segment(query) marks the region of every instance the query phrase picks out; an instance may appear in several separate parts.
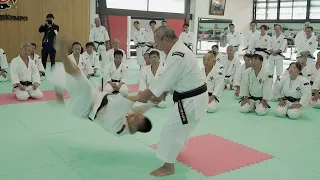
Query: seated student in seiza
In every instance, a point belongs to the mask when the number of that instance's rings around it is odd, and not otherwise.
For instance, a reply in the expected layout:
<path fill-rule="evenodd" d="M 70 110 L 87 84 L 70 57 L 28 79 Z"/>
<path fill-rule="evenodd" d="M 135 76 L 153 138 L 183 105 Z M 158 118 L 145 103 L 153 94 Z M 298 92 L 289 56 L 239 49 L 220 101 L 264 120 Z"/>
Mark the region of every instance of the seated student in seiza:
<path fill-rule="evenodd" d="M 86 57 L 89 61 L 92 66 L 93 70 L 93 75 L 91 76 L 99 77 L 101 76 L 100 65 L 98 53 L 95 51 L 94 50 L 95 45 L 94 42 L 88 42 L 86 45 L 86 51 L 81 54 Z"/>
<path fill-rule="evenodd" d="M 141 103 L 135 104 L 137 97 L 135 96 L 124 97 L 121 95 L 109 95 L 104 93 L 100 93 L 98 89 L 93 87 L 75 63 L 67 57 L 67 52 L 68 46 L 64 45 L 68 42 L 58 41 L 57 51 L 62 59 L 65 67 L 56 65 L 52 72 L 52 77 L 48 79 L 55 87 L 57 95 L 58 101 L 63 102 L 62 90 L 66 88 L 71 97 L 71 103 L 73 107 L 73 114 L 78 117 L 93 121 L 99 124 L 107 131 L 116 136 L 122 136 L 128 134 L 134 134 L 137 132 L 141 132 L 145 133 L 150 131 L 152 127 L 150 120 L 142 114 L 152 107 L 149 103 L 143 104 Z"/>
<path fill-rule="evenodd" d="M 310 63 L 308 66 L 310 70 L 312 75 L 311 80 L 311 85 L 313 85 L 313 83 L 315 80 L 315 79 L 320 72 L 320 50 L 317 54 L 317 58 L 316 62 Z"/>
<path fill-rule="evenodd" d="M 81 50 L 82 48 L 80 43 L 78 42 L 74 42 L 72 45 L 72 54 L 71 54 L 67 57 L 70 58 L 80 69 L 83 74 L 89 79 L 92 75 L 94 73 L 93 70 L 92 66 L 90 62 L 86 57 L 81 54 Z"/>
<path fill-rule="evenodd" d="M 320 108 L 320 93 L 319 95 L 320 89 L 320 73 L 318 73 L 316 77 L 312 86 L 313 93 L 312 94 L 312 107 L 316 108 Z"/>
<path fill-rule="evenodd" d="M 41 80 L 44 80 L 45 78 L 45 71 L 44 67 L 42 63 L 42 59 L 39 55 L 35 53 L 36 49 L 36 45 L 35 43 L 31 43 L 32 47 L 31 53 L 30 54 L 30 58 L 33 60 L 39 71 L 40 76 Z"/>
<path fill-rule="evenodd" d="M 292 119 L 296 119 L 300 117 L 303 108 L 307 107 L 309 102 L 311 98 L 311 90 L 310 81 L 301 75 L 300 75 L 302 68 L 300 64 L 296 62 L 292 62 L 289 67 L 289 72 L 290 76 L 288 76 L 281 78 L 280 82 L 275 85 L 275 97 L 279 99 L 279 104 L 275 111 L 275 114 L 280 117 L 284 117 L 287 116 Z"/>
<path fill-rule="evenodd" d="M 114 62 L 108 64 L 104 70 L 103 85 L 104 86 L 103 91 L 109 94 L 116 93 L 120 92 L 119 93 L 125 96 L 128 95 L 128 88 L 127 84 L 128 76 L 128 68 L 126 64 L 122 61 L 123 59 L 123 52 L 119 50 L 115 50 L 117 51 L 114 51 Z"/>
<path fill-rule="evenodd" d="M 154 80 L 155 79 L 159 77 L 163 72 L 165 67 L 160 64 L 160 55 L 159 51 L 155 50 L 154 50 L 149 53 L 149 56 L 151 64 L 143 68 L 140 75 L 139 87 L 139 91 L 143 91 L 146 89 L 148 89 Z M 165 108 L 166 106 L 166 101 L 164 100 L 160 102 L 155 104 L 157 107 L 161 108 Z"/>
<path fill-rule="evenodd" d="M 20 47 L 20 53 L 18 57 L 14 58 L 11 62 L 10 68 L 11 78 L 13 88 L 13 92 L 15 93 L 17 99 L 23 101 L 28 100 L 30 97 L 34 99 L 41 99 L 43 98 L 43 94 L 39 88 L 40 84 L 40 77 L 39 72 L 34 62 L 30 59 L 31 45 L 30 43 L 22 43 Z"/>
<path fill-rule="evenodd" d="M 312 77 L 312 73 L 310 69 L 310 66 L 307 66 L 307 58 L 303 57 L 305 56 L 301 56 L 297 58 L 297 63 L 299 63 L 302 69 L 301 71 L 301 75 L 303 76 L 310 81 L 311 81 Z M 288 67 L 287 70 L 286 70 L 281 78 L 288 77 L 290 76 L 289 69 Z M 278 79 L 278 81 L 277 84 L 279 81 Z"/>
<path fill-rule="evenodd" d="M 8 80 L 6 73 L 7 73 L 6 69 L 8 68 L 8 64 L 6 55 L 3 49 L 0 48 L 0 82 L 4 82 Z"/>
<path fill-rule="evenodd" d="M 238 56 L 235 55 L 235 51 L 233 46 L 228 46 L 227 49 L 227 56 L 222 60 L 219 62 L 223 65 L 224 69 L 225 81 L 224 79 L 225 85 L 225 89 L 227 84 L 231 85 L 230 86 L 230 89 L 233 89 L 233 80 L 236 68 L 240 65 L 240 61 L 238 60 Z"/>
<path fill-rule="evenodd" d="M 234 83 L 235 90 L 235 94 L 234 95 L 235 99 L 239 99 L 243 98 L 239 95 L 240 93 L 240 87 L 243 77 L 243 75 L 246 69 L 250 68 L 251 66 L 252 55 L 250 54 L 245 54 L 244 57 L 244 64 L 239 65 L 241 66 L 236 67 L 236 70 L 233 81 Z"/>
<path fill-rule="evenodd" d="M 217 109 L 217 103 L 219 103 L 219 98 L 221 97 L 224 87 L 224 76 L 223 72 L 220 68 L 215 66 L 216 61 L 215 52 L 213 51 L 208 53 L 203 57 L 203 64 L 204 66 L 202 70 L 204 74 L 205 72 L 206 78 L 206 82 L 208 90 L 209 101 L 208 103 L 207 112 L 212 113 L 216 111 Z"/>
<path fill-rule="evenodd" d="M 254 110 L 258 115 L 265 115 L 270 107 L 268 104 L 268 101 L 271 100 L 272 94 L 272 90 L 273 78 L 272 73 L 270 73 L 268 68 L 263 68 L 263 62 L 264 60 L 262 55 L 257 54 L 253 54 L 250 68 L 246 69 L 243 75 L 243 79 L 240 86 L 240 96 L 243 97 L 241 101 L 240 112 L 247 113 Z"/>

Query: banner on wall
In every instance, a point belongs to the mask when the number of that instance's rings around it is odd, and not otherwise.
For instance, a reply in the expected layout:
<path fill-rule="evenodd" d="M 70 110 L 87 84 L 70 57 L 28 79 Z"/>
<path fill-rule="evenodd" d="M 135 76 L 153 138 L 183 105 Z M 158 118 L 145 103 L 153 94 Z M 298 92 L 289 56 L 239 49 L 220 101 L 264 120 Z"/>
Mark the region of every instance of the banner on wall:
<path fill-rule="evenodd" d="M 12 8 L 13 7 L 18 8 L 14 5 L 17 3 L 17 0 L 0 0 L 0 10 L 7 10 Z"/>

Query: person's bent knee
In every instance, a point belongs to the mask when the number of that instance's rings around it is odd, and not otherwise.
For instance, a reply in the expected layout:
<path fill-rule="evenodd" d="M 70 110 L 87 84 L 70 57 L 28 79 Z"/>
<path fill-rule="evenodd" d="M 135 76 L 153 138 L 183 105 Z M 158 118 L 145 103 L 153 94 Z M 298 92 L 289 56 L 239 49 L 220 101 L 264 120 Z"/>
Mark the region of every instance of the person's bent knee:
<path fill-rule="evenodd" d="M 278 117 L 285 117 L 287 113 L 287 112 L 286 108 L 282 107 L 280 107 L 278 106 L 275 111 L 275 115 Z"/>
<path fill-rule="evenodd" d="M 127 85 L 123 84 L 119 90 L 119 93 L 123 95 L 123 96 L 127 96 L 129 92 L 128 93 L 128 89 Z"/>
<path fill-rule="evenodd" d="M 38 99 L 39 100 L 43 98 L 43 94 L 39 89 L 39 92 L 37 92 L 31 95 L 32 98 L 34 99 Z"/>
<path fill-rule="evenodd" d="M 21 94 L 16 94 L 16 96 L 17 100 L 21 101 L 25 101 L 29 99 L 30 95 L 29 97 L 29 94 L 25 93 L 19 93 Z"/>
<path fill-rule="evenodd" d="M 301 115 L 301 110 L 299 109 L 289 109 L 287 114 L 290 119 L 298 119 Z"/>
<path fill-rule="evenodd" d="M 251 108 L 249 104 L 248 103 L 242 106 L 240 106 L 240 112 L 243 113 L 247 113 L 251 111 Z"/>

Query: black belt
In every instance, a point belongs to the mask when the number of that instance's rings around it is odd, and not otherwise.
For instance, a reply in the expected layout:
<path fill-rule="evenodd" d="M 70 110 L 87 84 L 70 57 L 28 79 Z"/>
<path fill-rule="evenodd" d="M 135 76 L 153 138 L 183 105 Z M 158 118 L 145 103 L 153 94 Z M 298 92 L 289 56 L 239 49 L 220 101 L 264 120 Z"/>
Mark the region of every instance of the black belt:
<path fill-rule="evenodd" d="M 101 42 L 95 41 L 93 42 L 99 45 L 95 48 L 97 48 L 101 45 L 106 45 L 105 42 Z"/>
<path fill-rule="evenodd" d="M 263 97 L 258 97 L 252 96 L 250 93 L 248 99 L 250 99 L 254 101 L 259 101 L 257 100 L 262 101 Z M 238 102 L 241 103 L 243 101 L 244 97 L 242 97 L 242 99 Z M 268 108 L 272 108 L 268 105 L 267 103 L 268 107 Z"/>
<path fill-rule="evenodd" d="M 214 95 L 215 101 L 217 101 L 219 104 L 219 101 L 217 97 L 215 96 Z M 208 96 L 212 96 L 213 93 L 208 92 Z"/>
<path fill-rule="evenodd" d="M 103 107 L 108 104 L 108 94 L 106 94 L 103 98 L 100 105 L 97 110 L 95 115 L 94 119 L 89 118 L 89 120 L 93 121 L 97 116 L 97 114 L 101 109 Z"/>
<path fill-rule="evenodd" d="M 39 73 L 43 76 L 45 76 L 45 72 L 41 72 Z"/>
<path fill-rule="evenodd" d="M 262 52 L 266 53 L 267 55 L 271 55 L 270 54 L 267 50 L 266 48 L 255 48 L 255 52 L 259 51 Z"/>
<path fill-rule="evenodd" d="M 230 76 L 232 75 L 228 75 L 224 77 L 229 78 L 232 77 Z"/>
<path fill-rule="evenodd" d="M 117 80 L 111 79 L 111 82 L 116 82 L 120 83 L 120 80 Z"/>
<path fill-rule="evenodd" d="M 205 84 L 197 88 L 186 92 L 180 93 L 174 91 L 173 95 L 173 99 L 174 103 L 178 103 L 178 108 L 181 120 L 183 125 L 188 124 L 188 121 L 185 112 L 182 102 L 182 100 L 188 98 L 192 97 L 197 96 L 206 92 L 207 90 L 207 85 Z"/>
<path fill-rule="evenodd" d="M 24 86 L 29 86 L 33 85 L 33 83 L 28 81 L 20 81 L 20 84 Z M 16 88 L 19 86 L 15 86 L 12 88 Z"/>
<path fill-rule="evenodd" d="M 314 82 L 312 81 L 310 81 L 310 85 L 312 86 Z"/>
<path fill-rule="evenodd" d="M 285 56 L 279 52 L 279 53 L 276 54 L 280 56 L 284 58 L 285 58 Z"/>
<path fill-rule="evenodd" d="M 300 98 L 294 98 L 289 96 L 285 96 L 283 99 L 283 100 L 287 100 L 291 102 L 295 102 L 300 101 Z"/>
<path fill-rule="evenodd" d="M 183 43 L 191 50 L 192 50 L 191 47 L 192 46 L 187 44 L 187 43 Z"/>

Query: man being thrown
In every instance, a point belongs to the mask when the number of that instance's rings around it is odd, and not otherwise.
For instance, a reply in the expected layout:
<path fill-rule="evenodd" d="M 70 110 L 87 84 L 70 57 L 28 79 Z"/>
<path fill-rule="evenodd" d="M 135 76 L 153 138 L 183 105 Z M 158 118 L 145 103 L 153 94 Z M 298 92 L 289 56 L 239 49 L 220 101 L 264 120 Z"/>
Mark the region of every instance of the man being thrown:
<path fill-rule="evenodd" d="M 100 66 L 99 57 L 96 51 L 94 51 L 94 46 L 95 46 L 93 42 L 88 42 L 86 45 L 86 51 L 82 53 L 83 56 L 87 58 L 91 65 L 93 69 L 93 76 L 100 77 L 101 75 Z"/>
<path fill-rule="evenodd" d="M 109 94 L 116 93 L 120 92 L 119 93 L 125 96 L 128 95 L 128 88 L 126 84 L 127 83 L 128 75 L 128 68 L 122 60 L 123 56 L 123 52 L 117 49 L 114 53 L 114 62 L 109 64 L 106 68 L 104 72 L 105 73 L 103 79 L 103 91 Z"/>
<path fill-rule="evenodd" d="M 62 91 L 59 91 L 66 88 L 71 97 L 71 103 L 73 106 L 73 112 L 75 116 L 94 121 L 101 125 L 105 130 L 116 136 L 122 136 L 128 134 L 134 134 L 138 132 L 146 133 L 150 131 L 152 127 L 150 120 L 142 114 L 152 107 L 147 104 L 139 104 L 139 106 L 135 106 L 134 104 L 137 100 L 137 96 L 132 96 L 124 97 L 121 95 L 109 95 L 104 93 L 100 93 L 97 89 L 92 86 L 89 81 L 74 62 L 75 61 L 70 60 L 67 54 L 69 40 L 58 40 L 57 51 L 60 56 L 64 66 L 57 67 L 53 70 L 52 75 L 51 83 L 53 83 L 56 89 L 57 98 L 61 103 L 63 100 Z"/>
<path fill-rule="evenodd" d="M 169 26 L 160 26 L 155 32 L 155 36 L 154 38 L 158 48 L 167 54 L 166 67 L 162 75 L 155 79 L 149 88 L 143 91 L 138 93 L 138 101 L 146 103 L 149 99 L 158 98 L 157 102 L 160 102 L 166 98 L 168 88 L 173 91 L 173 98 L 174 104 L 172 114 L 163 127 L 157 149 L 157 157 L 164 161 L 164 165 L 150 173 L 154 176 L 165 176 L 175 173 L 174 164 L 178 155 L 185 146 L 189 137 L 197 125 L 200 120 L 204 118 L 207 110 L 208 100 L 207 87 L 205 83 L 205 78 L 192 51 L 186 47 L 184 43 L 179 40 L 175 32 Z"/>
<path fill-rule="evenodd" d="M 240 88 L 240 96 L 242 96 L 240 111 L 244 113 L 247 113 L 253 110 L 259 115 L 265 115 L 269 107 L 268 102 L 272 96 L 272 82 L 273 78 L 271 73 L 269 73 L 268 69 L 262 67 L 263 62 L 264 60 L 262 55 L 256 54 L 252 55 L 251 67 L 245 70 Z"/>
<path fill-rule="evenodd" d="M 34 99 L 40 99 L 43 97 L 43 93 L 41 92 L 39 88 L 40 84 L 40 75 L 38 70 L 34 62 L 30 59 L 31 45 L 30 43 L 22 43 L 20 47 L 20 55 L 12 60 L 11 63 L 10 67 L 11 79 L 14 93 L 15 93 L 17 99 L 21 101 L 29 100 L 29 96 L 30 97 Z"/>
<path fill-rule="evenodd" d="M 150 86 L 155 80 L 157 78 L 163 73 L 164 69 L 164 68 L 160 63 L 160 54 L 158 51 L 154 50 L 155 51 L 152 51 L 148 54 L 150 58 L 151 64 L 143 68 L 140 75 L 139 87 L 139 91 L 143 91 L 148 88 L 150 87 Z M 155 105 L 160 108 L 165 108 L 166 106 L 166 101 L 164 100 L 160 102 L 155 102 Z M 147 60 L 146 63 L 148 64 Z"/>
<path fill-rule="evenodd" d="M 215 52 L 213 50 L 211 53 L 207 53 L 203 58 L 203 66 L 204 64 L 203 70 L 206 76 L 206 83 L 208 87 L 209 103 L 207 109 L 208 112 L 212 113 L 216 111 L 217 109 L 217 103 L 219 103 L 218 97 L 219 98 L 220 98 L 222 94 L 222 92 L 224 88 L 224 78 L 223 71 L 215 66 L 216 60 Z"/>

